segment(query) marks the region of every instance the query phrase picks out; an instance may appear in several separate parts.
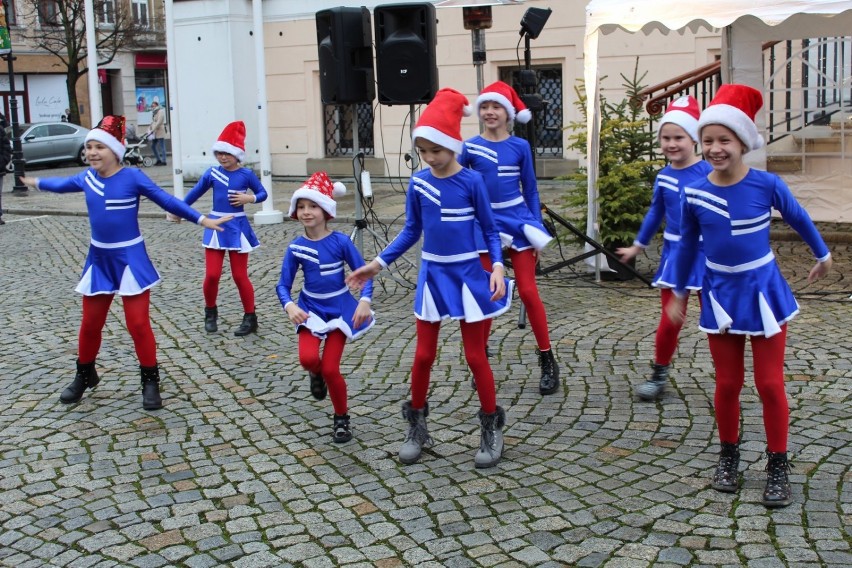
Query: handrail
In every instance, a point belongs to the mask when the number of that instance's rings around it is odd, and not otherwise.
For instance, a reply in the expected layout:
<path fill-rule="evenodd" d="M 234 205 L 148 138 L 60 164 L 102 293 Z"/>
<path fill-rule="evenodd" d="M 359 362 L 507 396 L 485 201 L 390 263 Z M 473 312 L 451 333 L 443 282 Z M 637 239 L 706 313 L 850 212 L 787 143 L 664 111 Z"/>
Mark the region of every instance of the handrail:
<path fill-rule="evenodd" d="M 652 87 L 641 90 L 637 95 L 639 98 L 639 103 L 651 94 L 662 88 L 667 89 L 657 95 L 650 98 L 645 105 L 647 112 L 652 116 L 662 113 L 666 105 L 666 102 L 670 97 L 694 86 L 709 78 L 719 74 L 721 70 L 721 61 L 716 61 Z"/>
<path fill-rule="evenodd" d="M 641 105 L 643 100 L 648 99 L 645 108 L 650 115 L 654 116 L 663 112 L 668 99 L 716 75 L 721 73 L 721 60 L 715 61 L 663 82 L 646 88 L 638 92 L 634 105 Z M 781 42 L 776 40 L 763 43 L 761 50 L 765 50 Z M 660 94 L 652 95 L 661 90 Z"/>

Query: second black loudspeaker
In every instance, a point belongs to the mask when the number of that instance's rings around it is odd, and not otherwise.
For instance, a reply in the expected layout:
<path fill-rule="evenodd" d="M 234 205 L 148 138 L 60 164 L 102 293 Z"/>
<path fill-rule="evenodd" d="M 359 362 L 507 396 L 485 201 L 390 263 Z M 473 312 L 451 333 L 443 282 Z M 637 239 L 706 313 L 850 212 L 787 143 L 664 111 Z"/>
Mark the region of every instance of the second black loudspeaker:
<path fill-rule="evenodd" d="M 403 104 L 421 104 L 431 102 L 438 89 L 438 73 L 436 61 L 436 46 L 437 40 L 435 6 L 430 3 L 414 4 L 393 4 L 377 6 L 374 10 L 374 21 L 376 52 L 376 66 L 379 102 L 386 105 Z"/>

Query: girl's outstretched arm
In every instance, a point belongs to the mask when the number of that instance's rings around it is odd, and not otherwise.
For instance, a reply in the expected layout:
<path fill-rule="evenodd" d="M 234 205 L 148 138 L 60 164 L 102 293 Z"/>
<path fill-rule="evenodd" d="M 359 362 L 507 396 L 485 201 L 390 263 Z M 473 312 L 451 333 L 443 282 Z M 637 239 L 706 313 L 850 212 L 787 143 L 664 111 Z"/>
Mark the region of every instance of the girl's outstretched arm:
<path fill-rule="evenodd" d="M 382 265 L 376 260 L 372 260 L 372 261 L 350 273 L 345 279 L 345 283 L 351 288 L 355 289 L 359 289 L 378 274 L 382 270 Z"/>

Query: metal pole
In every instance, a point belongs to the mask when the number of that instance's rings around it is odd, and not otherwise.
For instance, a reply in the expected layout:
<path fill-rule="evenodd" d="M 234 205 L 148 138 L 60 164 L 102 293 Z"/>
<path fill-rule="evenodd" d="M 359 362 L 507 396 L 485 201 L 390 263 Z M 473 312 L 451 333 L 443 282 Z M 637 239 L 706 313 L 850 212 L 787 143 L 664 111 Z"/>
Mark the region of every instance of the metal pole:
<path fill-rule="evenodd" d="M 412 137 L 411 144 L 412 142 L 411 155 L 411 167 L 412 171 L 418 171 L 420 164 L 419 155 Z M 409 132 L 413 132 L 416 126 L 415 113 L 415 105 L 411 104 L 409 108 Z"/>
<path fill-rule="evenodd" d="M 361 199 L 361 192 L 356 189 L 355 196 L 355 217 L 356 221 L 355 240 L 356 247 L 363 257 L 364 252 L 363 243 L 363 232 L 358 225 L 358 221 L 363 221 L 364 217 L 363 205 Z M 360 151 L 359 142 L 359 134 L 358 107 L 357 103 L 350 105 L 353 116 L 352 120 L 353 126 L 353 132 L 352 136 L 353 142 L 353 156 L 358 157 Z M 358 188 L 360 183 L 361 175 L 360 161 L 356 160 L 359 165 L 354 170 L 356 188 Z"/>
<path fill-rule="evenodd" d="M 87 56 L 89 100 L 91 123 L 91 127 L 95 126 L 100 122 L 103 117 L 103 110 L 100 85 L 98 74 L 98 66 L 96 28 L 94 14 L 93 0 L 85 0 L 84 4 L 86 32 L 86 42 Z"/>
<path fill-rule="evenodd" d="M 481 93 L 484 87 L 484 72 L 483 67 L 486 60 L 485 34 L 484 29 L 471 29 L 472 41 L 473 64 L 476 70 L 477 90 L 477 96 Z M 477 116 L 480 133 L 484 132 L 484 126 Z"/>
<path fill-rule="evenodd" d="M 13 150 L 12 159 L 14 170 L 14 183 L 12 195 L 22 196 L 28 194 L 28 188 L 19 179 L 25 175 L 25 162 L 23 158 L 18 118 L 18 105 L 13 62 L 15 58 L 11 50 L 8 54 L 2 55 L 8 64 L 10 107 L 10 122 L 13 134 L 12 141 Z M 9 4 L 8 0 L 3 0 L 4 10 L 4 15 L 8 16 Z"/>

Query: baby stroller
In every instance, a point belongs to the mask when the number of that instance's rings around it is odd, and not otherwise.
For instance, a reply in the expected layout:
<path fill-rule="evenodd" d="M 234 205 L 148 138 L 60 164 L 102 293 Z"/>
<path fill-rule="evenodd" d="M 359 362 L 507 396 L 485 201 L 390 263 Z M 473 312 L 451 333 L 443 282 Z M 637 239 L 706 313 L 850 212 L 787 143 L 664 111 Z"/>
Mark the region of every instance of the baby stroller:
<path fill-rule="evenodd" d="M 147 156 L 143 155 L 142 150 L 147 147 L 146 143 L 152 133 L 146 131 L 136 142 L 130 143 L 129 138 L 123 161 L 123 165 L 151 167 L 154 163 L 154 158 L 151 156 Z"/>

